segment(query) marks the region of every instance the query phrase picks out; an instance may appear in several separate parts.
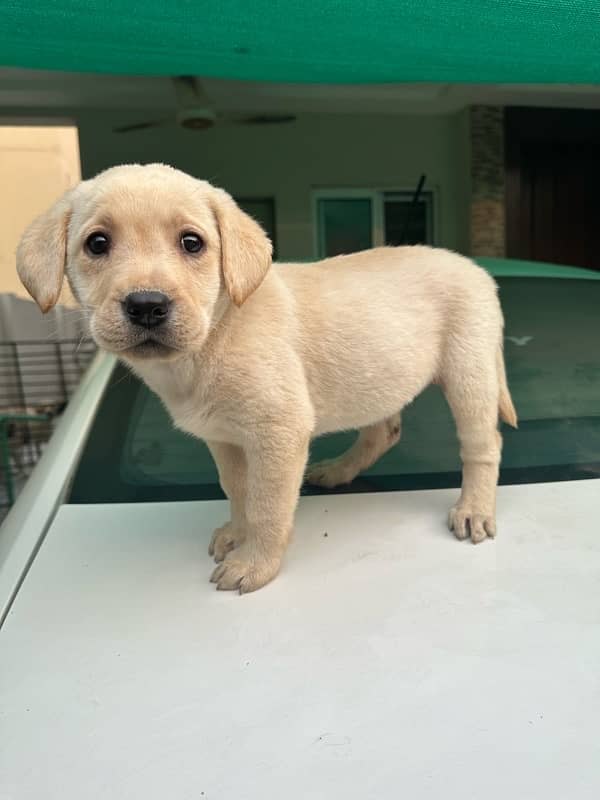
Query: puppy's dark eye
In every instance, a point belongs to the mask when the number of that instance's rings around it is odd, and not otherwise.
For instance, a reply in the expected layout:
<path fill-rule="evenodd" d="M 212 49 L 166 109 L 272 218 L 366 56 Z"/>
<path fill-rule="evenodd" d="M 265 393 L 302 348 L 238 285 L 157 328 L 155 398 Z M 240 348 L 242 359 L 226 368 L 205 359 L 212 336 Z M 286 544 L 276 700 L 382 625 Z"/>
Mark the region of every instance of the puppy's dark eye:
<path fill-rule="evenodd" d="M 87 239 L 85 245 L 88 252 L 92 255 L 96 256 L 105 255 L 110 250 L 110 239 L 106 234 L 100 233 L 93 233 Z"/>
<path fill-rule="evenodd" d="M 184 251 L 188 253 L 195 254 L 200 252 L 204 245 L 202 238 L 196 234 L 192 233 L 184 233 L 181 237 L 181 245 Z"/>

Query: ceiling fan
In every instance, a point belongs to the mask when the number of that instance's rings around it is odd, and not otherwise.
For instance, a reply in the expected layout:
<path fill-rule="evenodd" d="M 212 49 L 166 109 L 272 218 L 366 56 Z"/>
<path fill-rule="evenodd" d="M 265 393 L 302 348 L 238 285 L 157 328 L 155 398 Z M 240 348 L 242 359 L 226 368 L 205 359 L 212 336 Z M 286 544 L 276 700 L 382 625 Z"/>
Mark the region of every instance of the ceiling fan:
<path fill-rule="evenodd" d="M 193 76 L 175 76 L 171 78 L 174 89 L 177 105 L 175 116 L 171 115 L 158 119 L 142 121 L 113 128 L 114 133 L 125 133 L 162 126 L 174 122 L 182 128 L 198 131 L 205 130 L 212 127 L 222 120 L 218 116 L 204 89 L 200 80 Z M 257 125 L 280 124 L 294 121 L 296 116 L 289 114 L 261 114 L 253 116 L 240 117 L 232 121 L 241 124 L 252 124 Z"/>

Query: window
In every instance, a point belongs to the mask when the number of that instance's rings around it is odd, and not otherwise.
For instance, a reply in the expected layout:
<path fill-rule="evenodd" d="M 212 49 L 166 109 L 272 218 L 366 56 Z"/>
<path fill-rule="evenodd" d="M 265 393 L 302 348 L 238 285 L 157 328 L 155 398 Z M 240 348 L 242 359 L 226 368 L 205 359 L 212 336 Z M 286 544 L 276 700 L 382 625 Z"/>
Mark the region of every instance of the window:
<path fill-rule="evenodd" d="M 520 418 L 518 432 L 505 427 L 500 483 L 511 484 L 598 477 L 600 473 L 600 356 L 597 333 L 600 281 L 589 279 L 498 276 L 506 323 L 505 352 L 510 389 Z M 75 474 L 70 502 L 124 502 L 222 498 L 215 467 L 205 444 L 175 429 L 157 397 L 122 365 L 117 367 L 107 388 Z M 461 486 L 459 447 L 451 414 L 439 388 L 432 385 L 403 411 L 402 440 L 348 487 L 354 492 Z M 352 432 L 322 436 L 311 444 L 311 460 L 316 461 L 340 454 L 356 437 Z M 304 493 L 327 493 L 324 489 L 304 488 Z"/>
<path fill-rule="evenodd" d="M 345 190 L 320 190 L 315 192 L 317 257 L 324 257 L 353 252 L 381 245 L 418 244 L 434 244 L 433 194 L 430 190 L 422 192 L 417 203 L 413 203 L 414 190 L 383 191 Z"/>
<path fill-rule="evenodd" d="M 383 194 L 384 237 L 386 245 L 417 244 L 433 244 L 432 225 L 433 196 L 431 192 L 425 192 L 421 194 L 416 204 L 413 203 L 414 192 L 387 192 Z"/>
<path fill-rule="evenodd" d="M 268 235 L 273 245 L 273 257 L 275 261 L 277 257 L 276 226 L 275 217 L 275 202 L 273 197 L 254 197 L 252 198 L 235 198 L 238 205 L 242 210 L 257 221 L 262 227 Z"/>

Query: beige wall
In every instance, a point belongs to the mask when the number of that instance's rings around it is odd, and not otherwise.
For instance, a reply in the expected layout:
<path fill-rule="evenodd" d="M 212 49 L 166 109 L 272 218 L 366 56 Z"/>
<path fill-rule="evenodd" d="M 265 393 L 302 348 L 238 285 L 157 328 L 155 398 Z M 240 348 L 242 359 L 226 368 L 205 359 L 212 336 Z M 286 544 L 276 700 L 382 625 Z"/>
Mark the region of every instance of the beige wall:
<path fill-rule="evenodd" d="M 16 274 L 14 253 L 21 233 L 33 218 L 46 209 L 65 191 L 80 180 L 79 144 L 76 127 L 16 127 L 0 126 L 0 293 L 13 293 L 22 297 L 28 297 Z M 70 301 L 69 295 L 66 291 L 62 301 Z"/>

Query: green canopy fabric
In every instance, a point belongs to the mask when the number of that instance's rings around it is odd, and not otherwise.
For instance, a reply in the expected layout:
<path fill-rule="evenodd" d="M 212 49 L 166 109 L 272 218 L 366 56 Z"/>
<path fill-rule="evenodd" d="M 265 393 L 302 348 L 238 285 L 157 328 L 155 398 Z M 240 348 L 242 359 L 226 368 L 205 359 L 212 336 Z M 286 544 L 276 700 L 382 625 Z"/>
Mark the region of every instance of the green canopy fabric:
<path fill-rule="evenodd" d="M 126 0 L 2 0 L 0 10 L 0 65 L 39 69 L 151 75 L 191 74 L 209 77 L 298 82 L 402 82 L 406 81 L 522 83 L 527 82 L 600 83 L 600 2 L 594 0 L 334 0 L 147 0 L 137 3 Z"/>

